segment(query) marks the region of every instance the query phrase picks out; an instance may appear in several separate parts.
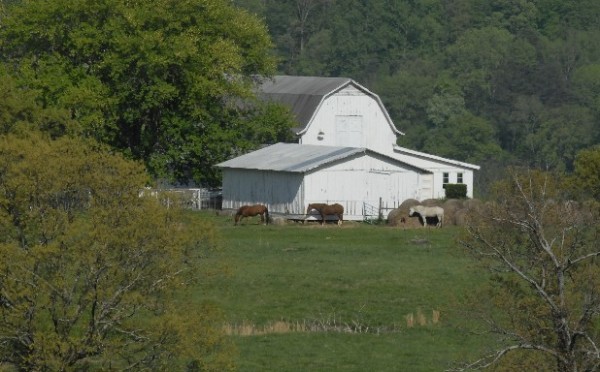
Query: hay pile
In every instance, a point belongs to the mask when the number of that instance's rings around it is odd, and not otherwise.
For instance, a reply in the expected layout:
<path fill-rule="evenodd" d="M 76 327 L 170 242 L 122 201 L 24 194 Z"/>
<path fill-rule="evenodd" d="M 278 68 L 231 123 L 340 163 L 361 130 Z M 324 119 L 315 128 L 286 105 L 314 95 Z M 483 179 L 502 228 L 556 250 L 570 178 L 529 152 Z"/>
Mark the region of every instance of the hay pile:
<path fill-rule="evenodd" d="M 410 208 L 416 205 L 433 206 L 438 206 L 444 208 L 444 220 L 443 224 L 446 226 L 454 225 L 461 226 L 465 224 L 465 217 L 469 210 L 477 210 L 482 206 L 482 202 L 475 199 L 465 199 L 467 200 L 453 199 L 444 200 L 438 199 L 428 199 L 421 202 L 414 199 L 406 199 L 400 206 L 389 212 L 387 222 L 388 226 L 403 227 L 422 227 L 419 217 L 408 217 L 408 213 Z"/>
<path fill-rule="evenodd" d="M 388 226 L 409 227 L 417 227 L 422 226 L 417 218 L 411 218 L 408 216 L 409 210 L 412 207 L 421 203 L 415 199 L 407 199 L 397 208 L 393 210 L 388 214 L 387 221 Z"/>

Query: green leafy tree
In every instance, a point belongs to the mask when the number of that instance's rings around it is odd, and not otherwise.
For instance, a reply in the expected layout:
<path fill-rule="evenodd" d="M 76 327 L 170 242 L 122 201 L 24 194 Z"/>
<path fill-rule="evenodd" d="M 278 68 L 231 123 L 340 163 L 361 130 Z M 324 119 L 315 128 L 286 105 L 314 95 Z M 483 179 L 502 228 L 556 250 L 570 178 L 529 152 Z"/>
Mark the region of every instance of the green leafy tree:
<path fill-rule="evenodd" d="M 593 115 L 587 107 L 571 105 L 557 109 L 550 110 L 542 115 L 538 128 L 526 136 L 523 145 L 527 147 L 528 161 L 531 166 L 547 169 L 566 171 L 572 171 L 576 154 L 580 149 L 588 147 L 594 143 L 596 127 Z"/>
<path fill-rule="evenodd" d="M 288 107 L 284 105 L 276 103 L 259 101 L 253 105 L 254 109 L 249 113 L 249 117 L 244 118 L 247 122 L 246 137 L 250 143 L 271 144 L 279 142 L 293 142 L 294 136 L 291 127 L 296 126 L 297 123 L 295 118 Z"/>
<path fill-rule="evenodd" d="M 577 97 L 579 102 L 585 105 L 594 111 L 597 116 L 600 114 L 600 63 L 595 63 L 584 66 L 576 70 L 573 76 L 573 83 L 574 93 Z"/>
<path fill-rule="evenodd" d="M 271 42 L 265 27 L 259 19 L 223 0 L 161 0 L 124 2 L 116 0 L 26 0 L 8 8 L 0 31 L 2 59 L 8 71 L 20 80 L 20 85 L 39 92 L 42 106 L 66 110 L 77 125 L 65 129 L 63 134 L 77 134 L 94 138 L 122 150 L 131 157 L 144 161 L 153 175 L 172 181 L 187 182 L 191 173 L 198 184 L 216 184 L 219 180 L 197 169 L 210 169 L 214 162 L 227 158 L 236 150 L 240 122 L 234 119 L 239 115 L 235 102 L 252 95 L 253 82 L 251 75 L 270 75 L 274 69 L 274 60 L 270 54 Z"/>
<path fill-rule="evenodd" d="M 494 103 L 500 93 L 505 89 L 513 89 L 514 80 L 506 81 L 502 77 L 507 74 L 513 76 L 516 70 L 526 70 L 535 65 L 535 49 L 530 45 L 520 40 L 503 28 L 489 26 L 478 29 L 470 29 L 460 36 L 457 41 L 447 48 L 446 56 L 446 64 L 452 76 L 460 85 L 464 93 L 466 103 L 469 110 L 479 115 L 488 110 L 488 105 Z"/>
<path fill-rule="evenodd" d="M 75 125 L 67 110 L 56 108 L 45 108 L 38 102 L 39 94 L 37 91 L 29 89 L 23 86 L 0 65 L 0 134 L 14 133 L 27 131 L 33 129 L 43 129 L 52 135 L 57 132 L 64 133 L 66 128 Z M 52 128 L 60 128 L 57 131 Z"/>
<path fill-rule="evenodd" d="M 492 273 L 492 279 L 486 289 L 477 293 L 468 306 L 472 316 L 481 316 L 490 327 L 490 331 L 498 337 L 498 350 L 469 365 L 466 370 L 494 365 L 500 370 L 523 370 L 592 371 L 600 368 L 600 269 L 597 261 L 600 255 L 598 246 L 600 215 L 597 203 L 581 204 L 564 201 L 566 191 L 558 175 L 536 171 L 512 171 L 509 178 L 496 184 L 491 202 L 472 211 L 469 216 L 461 245 Z"/>
<path fill-rule="evenodd" d="M 571 180 L 571 186 L 585 196 L 592 197 L 600 201 L 600 147 L 594 147 L 582 150 L 577 153 L 574 163 L 574 171 Z"/>
<path fill-rule="evenodd" d="M 450 116 L 442 125 L 432 130 L 424 144 L 424 150 L 434 154 L 459 160 L 477 163 L 487 159 L 502 158 L 504 154 L 501 148 L 495 141 L 493 126 L 486 120 L 476 116 L 464 110 L 462 113 Z"/>
<path fill-rule="evenodd" d="M 409 64 L 395 74 L 378 80 L 373 89 L 379 95 L 391 117 L 393 117 L 394 123 L 398 130 L 406 134 L 398 139 L 399 143 L 410 148 L 421 149 L 428 132 L 428 119 L 426 110 L 429 99 L 434 91 L 436 66 L 425 61 L 419 61 L 419 63 Z"/>
<path fill-rule="evenodd" d="M 205 263 L 218 242 L 213 227 L 207 224 L 189 226 L 179 208 L 168 208 L 155 196 L 139 196 L 148 179 L 142 165 L 126 160 L 92 143 L 64 137 L 53 142 L 34 134 L 26 136 L 0 136 L 0 365 L 26 370 L 56 370 L 69 371 L 94 369 L 181 370 L 187 368 L 218 371 L 232 369 L 230 349 L 221 332 L 219 312 L 211 306 L 190 299 L 192 289 L 198 290 L 198 282 L 212 272 Z"/>

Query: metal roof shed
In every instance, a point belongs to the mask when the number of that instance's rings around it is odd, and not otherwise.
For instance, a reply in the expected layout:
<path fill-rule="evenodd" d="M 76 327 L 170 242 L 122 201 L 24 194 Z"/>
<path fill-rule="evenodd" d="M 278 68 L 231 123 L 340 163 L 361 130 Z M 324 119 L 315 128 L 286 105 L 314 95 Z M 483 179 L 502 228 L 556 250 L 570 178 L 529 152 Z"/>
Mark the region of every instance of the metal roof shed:
<path fill-rule="evenodd" d="M 260 203 L 266 204 L 272 214 L 281 214 L 293 219 L 304 215 L 308 204 L 313 202 L 340 203 L 345 207 L 345 220 L 362 220 L 370 213 L 370 208 L 377 208 L 380 202 L 397 205 L 408 198 L 421 198 L 419 186 L 424 178 L 431 177 L 431 172 L 408 164 L 388 156 L 363 148 L 279 143 L 216 165 L 223 170 L 223 209 L 238 209 L 241 205 Z"/>

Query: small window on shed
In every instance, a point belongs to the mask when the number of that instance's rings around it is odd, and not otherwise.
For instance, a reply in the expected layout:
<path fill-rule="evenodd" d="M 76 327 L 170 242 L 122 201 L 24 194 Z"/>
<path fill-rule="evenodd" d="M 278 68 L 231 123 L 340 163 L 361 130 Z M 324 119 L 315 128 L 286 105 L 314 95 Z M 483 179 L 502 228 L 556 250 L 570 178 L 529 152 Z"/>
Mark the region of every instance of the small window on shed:
<path fill-rule="evenodd" d="M 457 173 L 457 183 L 458 183 L 462 184 L 463 182 L 463 173 Z"/>
<path fill-rule="evenodd" d="M 445 184 L 449 183 L 449 174 L 448 172 L 444 172 L 443 175 L 443 184 Z"/>

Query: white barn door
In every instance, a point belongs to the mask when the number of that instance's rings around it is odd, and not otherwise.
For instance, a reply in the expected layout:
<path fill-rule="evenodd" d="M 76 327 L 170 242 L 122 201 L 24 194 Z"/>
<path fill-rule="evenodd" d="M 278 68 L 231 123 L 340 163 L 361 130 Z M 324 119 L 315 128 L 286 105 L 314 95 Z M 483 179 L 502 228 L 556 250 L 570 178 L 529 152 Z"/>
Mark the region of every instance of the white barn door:
<path fill-rule="evenodd" d="M 336 146 L 355 147 L 363 147 L 363 117 L 358 115 L 338 115 L 335 117 L 336 139 Z"/>

